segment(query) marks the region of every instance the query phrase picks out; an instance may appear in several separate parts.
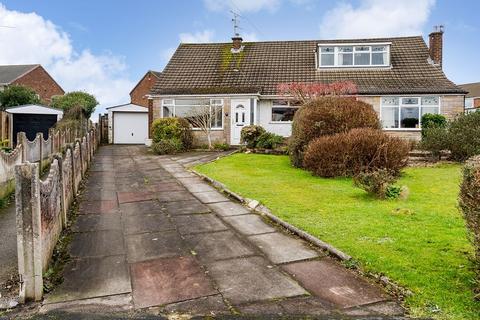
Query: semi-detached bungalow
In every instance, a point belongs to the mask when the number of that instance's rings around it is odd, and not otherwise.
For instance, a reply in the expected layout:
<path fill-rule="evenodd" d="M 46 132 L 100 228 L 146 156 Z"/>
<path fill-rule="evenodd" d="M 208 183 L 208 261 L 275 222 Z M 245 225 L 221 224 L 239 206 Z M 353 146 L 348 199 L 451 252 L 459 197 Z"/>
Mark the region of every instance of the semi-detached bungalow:
<path fill-rule="evenodd" d="M 232 43 L 180 44 L 149 95 L 149 124 L 158 117 L 187 116 L 194 106 L 209 104 L 216 115 L 213 120 L 214 138 L 235 145 L 240 144 L 240 131 L 246 125 L 254 124 L 261 125 L 269 131 L 285 136 L 290 136 L 292 117 L 298 107 L 279 94 L 277 85 L 287 83 L 329 83 L 341 81 L 352 81 L 357 87 L 357 98 L 372 105 L 379 116 L 386 132 L 407 138 L 419 139 L 422 113 L 439 113 L 451 118 L 464 111 L 465 91 L 448 79 L 442 71 L 442 52 L 443 30 L 437 30 L 430 34 L 428 47 L 421 36 L 367 39 L 335 40 L 243 42 L 241 37 L 234 37 Z M 201 135 L 197 133 L 198 143 L 203 143 Z"/>

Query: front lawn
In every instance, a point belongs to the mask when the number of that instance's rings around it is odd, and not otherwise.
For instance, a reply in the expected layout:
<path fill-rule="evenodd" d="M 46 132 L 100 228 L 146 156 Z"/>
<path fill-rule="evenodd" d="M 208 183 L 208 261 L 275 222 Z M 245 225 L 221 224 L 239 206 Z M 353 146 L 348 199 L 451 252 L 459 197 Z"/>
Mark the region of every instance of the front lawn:
<path fill-rule="evenodd" d="M 472 283 L 474 276 L 469 258 L 474 253 L 466 237 L 466 231 L 462 217 L 456 206 L 461 172 L 460 165 L 443 165 L 425 168 L 407 168 L 398 184 L 409 186 L 411 196 L 406 200 L 377 200 L 367 195 L 364 191 L 353 186 L 351 179 L 329 179 L 314 177 L 308 172 L 291 167 L 288 157 L 252 154 L 236 154 L 211 163 L 196 167 L 196 170 L 225 184 L 229 189 L 249 198 L 257 199 L 271 209 L 275 215 L 333 245 L 352 256 L 365 270 L 383 273 L 415 294 L 405 301 L 413 316 L 433 316 L 439 319 L 478 319 L 480 312 L 480 304 L 473 302 Z"/>

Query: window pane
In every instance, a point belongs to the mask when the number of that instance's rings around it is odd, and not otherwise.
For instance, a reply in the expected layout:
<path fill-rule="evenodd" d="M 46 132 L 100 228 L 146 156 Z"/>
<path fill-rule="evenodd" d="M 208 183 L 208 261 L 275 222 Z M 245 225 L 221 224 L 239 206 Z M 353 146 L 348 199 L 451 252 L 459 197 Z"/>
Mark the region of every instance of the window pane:
<path fill-rule="evenodd" d="M 372 65 L 385 65 L 387 60 L 387 54 L 386 52 L 382 53 L 381 53 L 376 52 L 372 53 Z"/>
<path fill-rule="evenodd" d="M 173 99 L 164 99 L 163 101 L 163 105 L 173 105 L 174 101 Z"/>
<path fill-rule="evenodd" d="M 370 53 L 355 53 L 355 65 L 370 65 Z"/>
<path fill-rule="evenodd" d="M 422 97 L 422 105 L 438 105 L 439 99 L 438 97 Z"/>
<path fill-rule="evenodd" d="M 321 65 L 324 66 L 333 66 L 334 64 L 334 55 L 332 54 L 321 54 Z"/>
<path fill-rule="evenodd" d="M 396 97 L 382 97 L 382 105 L 398 105 L 399 103 L 399 99 Z"/>
<path fill-rule="evenodd" d="M 272 103 L 275 107 L 276 105 L 283 106 L 287 106 L 288 104 L 288 100 L 273 100 Z"/>
<path fill-rule="evenodd" d="M 381 120 L 383 127 L 384 128 L 398 128 L 399 126 L 399 122 L 398 107 L 382 107 L 382 111 Z"/>
<path fill-rule="evenodd" d="M 438 114 L 439 112 L 439 107 L 437 106 L 422 106 L 422 116 L 426 114 Z"/>
<path fill-rule="evenodd" d="M 358 52 L 362 51 L 363 53 L 363 51 L 367 52 L 370 51 L 370 47 L 368 46 L 357 46 L 356 48 L 355 46 L 355 51 Z"/>
<path fill-rule="evenodd" d="M 418 128 L 419 126 L 419 107 L 401 107 L 401 128 Z"/>
<path fill-rule="evenodd" d="M 353 54 L 351 53 L 346 53 L 342 54 L 339 54 L 338 57 L 338 64 L 341 65 L 353 65 Z"/>
<path fill-rule="evenodd" d="M 175 110 L 175 115 L 176 117 L 180 117 L 187 118 L 187 117 L 193 115 L 191 114 L 195 112 L 195 106 L 188 106 L 180 105 L 176 105 Z"/>
<path fill-rule="evenodd" d="M 295 113 L 298 109 L 299 108 L 283 107 L 272 107 L 272 121 L 292 121 Z"/>
<path fill-rule="evenodd" d="M 210 101 L 207 99 L 176 99 L 175 101 L 175 105 L 191 106 L 194 105 L 209 105 Z"/>
<path fill-rule="evenodd" d="M 372 50 L 373 52 L 377 52 L 386 51 L 387 50 L 387 46 L 372 46 Z"/>
<path fill-rule="evenodd" d="M 465 108 L 474 108 L 474 99 L 472 98 L 465 98 Z"/>
<path fill-rule="evenodd" d="M 222 105 L 222 99 L 213 99 L 210 101 L 211 105 Z"/>
<path fill-rule="evenodd" d="M 334 51 L 334 47 L 321 47 L 321 52 L 324 53 L 333 53 Z"/>
<path fill-rule="evenodd" d="M 417 98 L 402 98 L 402 104 L 409 105 L 414 105 L 419 104 L 419 99 Z"/>
<path fill-rule="evenodd" d="M 348 47 L 348 46 L 346 47 L 340 47 L 339 46 L 338 51 L 344 53 L 349 53 L 353 52 L 353 47 Z"/>
<path fill-rule="evenodd" d="M 223 108 L 220 106 L 213 106 L 212 109 L 212 128 L 222 128 L 223 118 Z"/>
<path fill-rule="evenodd" d="M 171 106 L 163 106 L 163 116 L 164 118 L 173 117 L 174 115 L 173 109 L 175 109 Z"/>

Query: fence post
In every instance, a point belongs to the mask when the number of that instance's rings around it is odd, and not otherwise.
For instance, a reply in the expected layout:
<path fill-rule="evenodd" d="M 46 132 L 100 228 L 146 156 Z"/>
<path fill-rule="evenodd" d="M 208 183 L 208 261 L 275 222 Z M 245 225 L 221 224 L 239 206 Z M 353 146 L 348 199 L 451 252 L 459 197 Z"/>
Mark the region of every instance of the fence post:
<path fill-rule="evenodd" d="M 17 135 L 17 145 L 21 144 L 23 148 L 22 149 L 22 162 L 23 162 L 27 161 L 27 157 L 26 154 L 27 150 L 26 141 L 26 136 L 25 132 L 18 132 Z"/>
<path fill-rule="evenodd" d="M 30 300 L 40 301 L 42 297 L 43 291 L 42 264 L 41 217 L 39 181 L 39 164 L 26 162 L 15 167 L 15 173 L 16 191 L 15 195 L 16 207 L 17 253 L 18 251 L 18 267 L 20 278 L 20 284 L 19 301 L 23 303 Z"/>
<path fill-rule="evenodd" d="M 64 187 L 63 166 L 63 159 L 61 155 L 61 154 L 56 153 L 53 156 L 52 164 L 55 159 L 58 161 L 59 175 L 60 195 L 61 210 L 62 218 L 62 224 L 63 228 L 65 228 L 67 224 L 67 211 L 66 196 L 66 192 Z"/>
<path fill-rule="evenodd" d="M 39 144 L 39 153 L 40 173 L 43 169 L 43 134 L 44 133 L 41 132 L 37 133 L 35 141 L 37 142 L 34 142 Z"/>
<path fill-rule="evenodd" d="M 51 146 L 51 151 L 52 155 L 53 155 L 58 152 L 55 147 L 55 132 L 54 128 L 49 128 L 49 135 Z"/>

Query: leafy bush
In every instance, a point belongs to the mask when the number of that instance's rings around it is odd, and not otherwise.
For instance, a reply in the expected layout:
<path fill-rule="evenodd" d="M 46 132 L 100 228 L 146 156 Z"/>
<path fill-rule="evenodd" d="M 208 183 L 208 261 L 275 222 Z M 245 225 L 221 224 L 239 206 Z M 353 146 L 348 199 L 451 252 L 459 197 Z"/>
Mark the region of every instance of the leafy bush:
<path fill-rule="evenodd" d="M 255 148 L 259 137 L 267 131 L 262 127 L 257 125 L 248 125 L 250 126 L 245 126 L 241 131 L 241 141 L 242 143 L 246 143 L 247 147 L 251 148 Z"/>
<path fill-rule="evenodd" d="M 449 136 L 448 129 L 445 127 L 437 126 L 433 126 L 428 128 L 422 128 L 422 139 L 419 145 L 419 149 L 425 150 L 431 152 L 434 157 L 439 158 L 441 151 L 449 149 Z"/>
<path fill-rule="evenodd" d="M 256 147 L 260 148 L 269 149 L 275 149 L 275 148 L 283 143 L 284 139 L 282 136 L 273 133 L 267 132 L 265 132 L 259 136 L 256 146 Z"/>
<path fill-rule="evenodd" d="M 463 161 L 475 155 L 480 155 L 480 112 L 474 112 L 472 113 L 459 115 L 457 118 L 450 123 L 448 134 L 449 146 L 453 160 Z"/>
<path fill-rule="evenodd" d="M 38 104 L 42 103 L 37 94 L 34 90 L 28 87 L 23 86 L 19 85 L 11 85 L 13 86 L 8 86 L 2 91 L 0 91 L 0 109 L 4 110 L 11 107 L 16 106 L 28 104 Z"/>
<path fill-rule="evenodd" d="M 175 138 L 171 138 L 169 139 L 165 139 L 155 142 L 152 143 L 152 149 L 155 153 L 160 155 L 171 154 L 175 154 L 182 151 L 183 149 L 183 145 L 181 141 L 179 139 Z"/>
<path fill-rule="evenodd" d="M 480 298 L 480 156 L 476 156 L 469 160 L 464 167 L 463 172 L 463 180 L 461 186 L 459 203 L 466 221 L 466 224 L 469 231 L 471 241 L 475 249 L 475 257 L 477 277 L 477 283 L 476 288 L 477 298 Z"/>
<path fill-rule="evenodd" d="M 94 111 L 96 107 L 99 103 L 94 96 L 88 93 L 80 91 L 73 91 L 61 96 L 57 96 L 53 97 L 51 104 L 52 107 L 64 110 L 65 111 L 75 107 L 81 107 L 84 111 L 87 118 L 89 118 Z"/>
<path fill-rule="evenodd" d="M 440 114 L 431 114 L 427 113 L 422 116 L 421 121 L 422 128 L 422 132 L 423 134 L 423 129 L 436 128 L 445 128 L 447 125 L 447 121 L 446 117 Z"/>
<path fill-rule="evenodd" d="M 183 150 L 187 150 L 191 148 L 193 143 L 193 136 L 190 125 L 188 121 L 182 118 L 163 118 L 157 119 L 152 123 L 152 139 L 154 143 L 159 142 L 165 140 L 170 140 L 172 139 L 181 142 Z"/>
<path fill-rule="evenodd" d="M 396 179 L 395 175 L 387 169 L 377 169 L 379 170 L 358 173 L 354 178 L 354 184 L 358 187 L 363 189 L 367 192 L 376 196 L 380 198 L 386 198 L 387 194 L 387 190 Z"/>
<path fill-rule="evenodd" d="M 397 175 L 402 168 L 406 166 L 410 149 L 408 143 L 398 138 L 388 136 L 380 130 L 368 128 L 363 128 L 359 129 L 353 129 L 346 133 L 342 133 L 320 137 L 310 142 L 305 152 L 304 163 L 305 168 L 309 170 L 316 175 L 324 177 L 347 176 L 353 176 L 362 172 L 366 172 L 381 169 L 388 169 L 393 175 Z"/>
<path fill-rule="evenodd" d="M 221 150 L 226 151 L 230 149 L 230 145 L 226 143 L 224 143 L 216 142 L 215 144 L 214 142 L 213 148 L 216 150 Z"/>
<path fill-rule="evenodd" d="M 295 114 L 292 127 L 292 135 L 289 141 L 289 147 L 290 157 L 292 164 L 297 167 L 303 167 L 303 163 L 304 153 L 308 144 L 315 139 L 324 136 L 347 132 L 352 129 L 357 128 L 365 128 L 380 129 L 380 123 L 377 115 L 372 106 L 364 102 L 356 100 L 350 97 L 322 97 L 311 101 L 299 109 Z"/>

